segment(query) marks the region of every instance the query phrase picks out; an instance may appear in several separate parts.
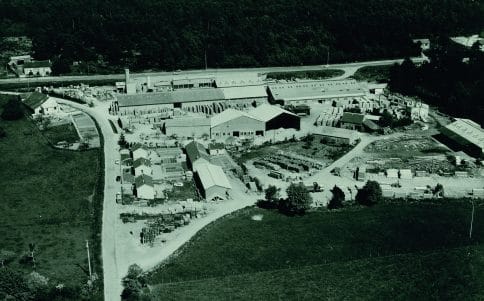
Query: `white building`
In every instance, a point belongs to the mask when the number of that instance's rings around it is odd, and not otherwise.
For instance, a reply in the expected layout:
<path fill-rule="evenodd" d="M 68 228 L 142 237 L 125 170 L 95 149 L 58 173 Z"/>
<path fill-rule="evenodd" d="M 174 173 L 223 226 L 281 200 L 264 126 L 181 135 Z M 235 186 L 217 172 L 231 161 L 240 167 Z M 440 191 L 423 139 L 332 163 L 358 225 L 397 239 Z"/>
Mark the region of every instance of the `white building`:
<path fill-rule="evenodd" d="M 471 120 L 467 119 L 456 118 L 455 121 L 440 129 L 441 133 L 445 136 L 460 148 L 471 155 L 476 156 L 484 156 L 484 131 L 480 125 Z"/>
<path fill-rule="evenodd" d="M 252 115 L 245 112 L 232 109 L 228 109 L 216 115 L 211 118 L 211 137 L 214 138 L 238 137 L 263 136 L 265 131 L 265 123 Z"/>
<path fill-rule="evenodd" d="M 189 167 L 195 172 L 200 164 L 209 163 L 210 159 L 209 155 L 207 151 L 203 145 L 195 141 L 190 141 L 192 142 L 188 143 L 185 147 L 187 158 L 187 162 Z"/>
<path fill-rule="evenodd" d="M 47 116 L 59 113 L 61 108 L 54 98 L 49 97 L 48 95 L 37 92 L 32 92 L 34 93 L 27 94 L 23 100 L 24 105 L 31 111 L 32 117 L 43 116 Z"/>
<path fill-rule="evenodd" d="M 44 61 L 36 61 L 26 62 L 23 66 L 23 72 L 25 76 L 40 76 L 42 77 L 51 75 L 52 71 L 51 68 L 51 64 L 50 60 L 46 60 Z"/>
<path fill-rule="evenodd" d="M 232 188 L 226 176 L 221 167 L 209 163 L 205 163 L 199 165 L 197 169 L 197 181 L 200 185 L 201 193 L 205 199 L 209 201 L 214 200 L 225 200 L 228 198 L 230 189 Z"/>
<path fill-rule="evenodd" d="M 136 194 L 137 198 L 142 199 L 151 200 L 155 198 L 155 191 L 153 183 L 152 177 L 147 175 L 141 175 L 135 178 L 135 180 Z"/>
<path fill-rule="evenodd" d="M 143 145 L 139 144 L 138 144 L 132 148 L 132 156 L 134 161 L 140 158 L 148 158 L 149 156 L 149 151 L 147 147 Z"/>
<path fill-rule="evenodd" d="M 249 113 L 250 115 L 263 122 L 265 131 L 267 131 L 282 128 L 288 129 L 291 128 L 298 130 L 300 129 L 300 117 L 293 113 L 283 109 L 275 105 L 264 104 L 252 109 Z"/>
<path fill-rule="evenodd" d="M 151 166 L 151 161 L 147 159 L 143 158 L 138 158 L 133 162 L 133 166 L 135 174 L 135 176 L 146 175 L 152 176 L 153 174 L 153 172 Z"/>

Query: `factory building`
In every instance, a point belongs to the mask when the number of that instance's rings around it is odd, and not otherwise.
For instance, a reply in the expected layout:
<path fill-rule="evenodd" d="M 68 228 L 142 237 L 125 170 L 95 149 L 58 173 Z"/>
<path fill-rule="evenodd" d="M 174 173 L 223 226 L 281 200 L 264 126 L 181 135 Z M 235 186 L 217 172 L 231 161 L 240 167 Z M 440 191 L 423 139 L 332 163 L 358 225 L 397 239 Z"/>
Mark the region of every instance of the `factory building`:
<path fill-rule="evenodd" d="M 265 131 L 273 130 L 281 128 L 287 129 L 292 128 L 300 131 L 300 117 L 295 114 L 274 105 L 265 104 L 260 106 L 259 106 L 250 111 L 250 115 L 263 122 L 265 126 Z"/>
<path fill-rule="evenodd" d="M 327 80 L 325 81 L 299 81 L 270 84 L 268 87 L 268 95 L 270 103 L 277 103 L 282 105 L 299 104 L 303 104 L 314 101 L 335 100 L 350 100 L 357 99 L 365 95 L 365 91 L 356 80 Z"/>
<path fill-rule="evenodd" d="M 232 136 L 236 137 L 259 136 L 263 136 L 265 131 L 265 122 L 250 114 L 240 111 L 232 109 L 228 109 L 216 115 L 211 118 L 211 138 L 220 138 Z"/>
<path fill-rule="evenodd" d="M 195 181 L 197 184 L 203 197 L 208 201 L 221 200 L 226 200 L 229 196 L 229 192 L 232 187 L 231 186 L 226 176 L 221 167 L 208 163 L 204 163 L 199 165 L 196 171 Z"/>
<path fill-rule="evenodd" d="M 179 118 L 169 119 L 165 121 L 162 130 L 167 136 L 177 135 L 175 136 L 179 137 L 192 137 L 199 138 L 205 136 L 210 136 L 211 120 L 210 118 L 202 117 L 198 118 L 188 117 Z"/>
<path fill-rule="evenodd" d="M 265 86 L 259 85 L 255 85 L 253 86 L 227 87 L 221 89 L 224 94 L 225 99 L 229 104 L 233 104 L 229 107 L 240 109 L 245 109 L 267 103 L 268 97 L 267 92 Z"/>
<path fill-rule="evenodd" d="M 468 119 L 464 119 L 456 118 L 455 121 L 446 126 L 441 128 L 441 132 L 445 138 L 445 142 L 449 143 L 453 147 L 461 149 L 470 155 L 477 157 L 484 157 L 484 131 L 481 126 L 473 121 Z"/>

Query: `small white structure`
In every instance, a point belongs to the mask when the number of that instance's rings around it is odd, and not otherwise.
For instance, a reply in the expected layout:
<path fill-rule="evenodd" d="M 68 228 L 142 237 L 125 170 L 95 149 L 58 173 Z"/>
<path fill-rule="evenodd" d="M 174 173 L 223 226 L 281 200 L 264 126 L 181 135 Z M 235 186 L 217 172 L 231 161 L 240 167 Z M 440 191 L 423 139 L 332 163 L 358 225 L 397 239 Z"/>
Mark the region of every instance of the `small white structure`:
<path fill-rule="evenodd" d="M 413 43 L 418 44 L 420 44 L 420 47 L 422 51 L 429 50 L 430 48 L 430 40 L 426 38 L 422 38 L 424 39 L 413 39 Z"/>
<path fill-rule="evenodd" d="M 141 175 L 135 178 L 135 180 L 136 194 L 137 198 L 142 199 L 151 200 L 155 198 L 155 191 L 153 183 L 152 177 L 147 175 Z"/>
<path fill-rule="evenodd" d="M 386 172 L 387 177 L 390 178 L 398 178 L 398 170 L 396 169 L 387 169 Z"/>
<path fill-rule="evenodd" d="M 44 115 L 52 115 L 60 112 L 60 107 L 54 98 L 49 97 L 48 95 L 37 92 L 34 92 L 27 95 L 23 100 L 24 105 L 31 111 L 33 117 Z"/>
<path fill-rule="evenodd" d="M 153 172 L 151 166 L 151 161 L 147 159 L 143 158 L 139 158 L 133 162 L 133 166 L 135 174 L 135 176 L 139 176 L 145 174 L 143 175 L 148 175 L 152 176 Z"/>
<path fill-rule="evenodd" d="M 51 75 L 52 71 L 51 68 L 51 64 L 50 60 L 46 60 L 44 61 L 36 61 L 26 62 L 23 66 L 23 72 L 25 76 L 40 76 L 42 77 Z"/>
<path fill-rule="evenodd" d="M 208 163 L 199 164 L 197 168 L 197 175 L 199 182 L 201 185 L 201 192 L 204 198 L 209 201 L 212 200 L 227 200 L 231 186 L 226 176 L 221 167 Z"/>
<path fill-rule="evenodd" d="M 412 179 L 413 177 L 412 171 L 409 169 L 400 169 L 399 174 L 400 174 L 400 178 L 403 179 Z"/>
<path fill-rule="evenodd" d="M 149 151 L 146 146 L 139 144 L 137 144 L 137 145 L 133 147 L 132 152 L 133 160 L 135 161 L 140 158 L 147 158 L 149 155 Z"/>

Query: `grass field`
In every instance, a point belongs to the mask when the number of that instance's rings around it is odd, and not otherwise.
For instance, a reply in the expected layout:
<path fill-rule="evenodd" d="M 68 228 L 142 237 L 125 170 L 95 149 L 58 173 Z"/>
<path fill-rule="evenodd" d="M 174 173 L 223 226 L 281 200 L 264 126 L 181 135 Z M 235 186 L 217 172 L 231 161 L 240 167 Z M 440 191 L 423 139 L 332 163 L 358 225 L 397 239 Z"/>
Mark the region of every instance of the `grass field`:
<path fill-rule="evenodd" d="M 271 72 L 267 73 L 267 78 L 271 79 L 280 80 L 289 80 L 297 78 L 304 79 L 325 79 L 340 76 L 344 74 L 344 70 L 334 69 L 325 69 L 321 70 L 300 71 L 286 72 Z"/>
<path fill-rule="evenodd" d="M 482 292 L 480 281 L 484 275 L 482 251 L 478 244 L 484 237 L 484 223 L 475 222 L 472 242 L 468 237 L 470 206 L 468 202 L 457 203 L 382 204 L 375 207 L 362 209 L 352 208 L 338 212 L 314 212 L 302 217 L 288 217 L 277 213 L 256 208 L 243 209 L 210 225 L 204 229 L 181 250 L 179 254 L 149 274 L 149 282 L 156 285 L 153 293 L 157 298 L 165 300 L 184 299 L 226 299 L 228 295 L 233 299 L 306 299 L 386 300 L 392 297 L 399 300 L 428 299 L 469 300 Z M 484 220 L 484 210 L 477 207 L 475 221 Z M 263 221 L 255 221 L 250 218 L 256 214 L 263 214 Z"/>
<path fill-rule="evenodd" d="M 367 66 L 359 69 L 358 69 L 352 77 L 358 81 L 365 81 L 381 83 L 385 83 L 389 81 L 390 75 L 390 70 L 392 66 Z"/>
<path fill-rule="evenodd" d="M 50 127 L 45 130 L 42 132 L 45 137 L 54 145 L 58 143 L 59 142 L 64 141 L 69 143 L 73 143 L 79 141 L 79 137 L 75 128 L 73 124 L 69 122 L 69 124 L 62 125 Z"/>
<path fill-rule="evenodd" d="M 94 232 L 100 230 L 97 217 L 99 213 L 99 195 L 93 196 L 98 176 L 100 155 L 99 150 L 80 152 L 57 150 L 50 147 L 45 139 L 27 118 L 16 121 L 1 121 L 1 126 L 7 131 L 7 137 L 0 140 L 0 163 L 3 167 L 0 171 L 0 187 L 1 195 L 0 210 L 2 214 L 0 221 L 0 249 L 14 251 L 17 258 L 9 266 L 27 273 L 32 271 L 32 264 L 20 264 L 20 258 L 29 250 L 28 243 L 36 244 L 36 253 L 37 272 L 51 279 L 51 283 L 63 283 L 70 286 L 81 286 L 87 281 L 86 238 L 95 244 L 91 238 L 96 237 Z M 95 271 L 101 272 L 99 249 L 97 245 L 92 248 L 92 259 Z M 6 102 L 6 98 L 0 95 L 0 106 Z"/>

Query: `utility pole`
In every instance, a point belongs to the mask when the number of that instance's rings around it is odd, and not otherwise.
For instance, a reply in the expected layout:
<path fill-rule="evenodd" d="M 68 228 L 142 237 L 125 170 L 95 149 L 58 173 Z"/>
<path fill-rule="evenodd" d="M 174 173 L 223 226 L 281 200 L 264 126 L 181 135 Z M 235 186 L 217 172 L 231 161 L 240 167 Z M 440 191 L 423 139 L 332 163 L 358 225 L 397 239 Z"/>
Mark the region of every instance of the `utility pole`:
<path fill-rule="evenodd" d="M 472 200 L 472 208 L 471 219 L 469 233 L 469 239 L 472 239 L 473 224 L 474 218 L 475 207 L 474 204 L 474 200 Z"/>
<path fill-rule="evenodd" d="M 207 70 L 207 64 L 208 66 L 207 61 L 207 52 L 205 47 L 204 59 L 205 63 L 205 70 Z"/>
<path fill-rule="evenodd" d="M 329 67 L 330 52 L 330 49 L 328 45 L 327 50 L 327 62 L 326 66 Z"/>
<path fill-rule="evenodd" d="M 89 244 L 87 239 L 86 242 L 87 256 L 88 260 L 89 276 L 89 280 L 92 280 L 92 271 L 91 266 L 90 259 Z"/>

